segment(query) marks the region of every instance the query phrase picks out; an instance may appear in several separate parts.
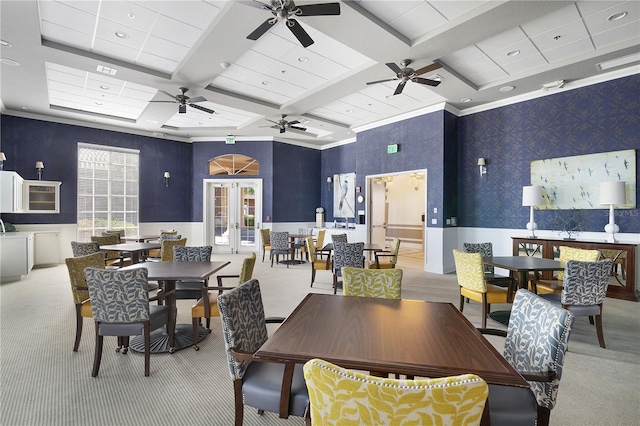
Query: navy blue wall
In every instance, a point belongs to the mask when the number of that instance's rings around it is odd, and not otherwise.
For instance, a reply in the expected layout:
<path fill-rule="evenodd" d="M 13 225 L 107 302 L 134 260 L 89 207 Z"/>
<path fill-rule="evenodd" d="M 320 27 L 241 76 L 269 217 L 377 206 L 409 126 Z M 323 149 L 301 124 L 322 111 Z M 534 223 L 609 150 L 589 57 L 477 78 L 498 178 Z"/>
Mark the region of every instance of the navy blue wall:
<path fill-rule="evenodd" d="M 459 118 L 460 183 L 459 188 L 459 225 L 470 227 L 503 228 L 523 228 L 528 221 L 529 207 L 521 207 L 522 187 L 530 184 L 530 161 L 544 159 L 640 148 L 640 75 L 624 78 L 552 95 Z M 608 221 L 608 209 L 576 211 L 584 221 L 584 231 L 600 232 Z M 617 210 L 616 221 L 622 232 L 640 233 L 640 209 Z M 536 211 L 535 219 L 540 229 L 553 229 L 558 211 Z M 486 157 L 488 172 L 485 178 L 479 179 L 477 163 L 479 157 Z M 640 172 L 640 156 L 636 153 L 636 175 Z M 636 201 L 640 199 L 636 185 Z"/>

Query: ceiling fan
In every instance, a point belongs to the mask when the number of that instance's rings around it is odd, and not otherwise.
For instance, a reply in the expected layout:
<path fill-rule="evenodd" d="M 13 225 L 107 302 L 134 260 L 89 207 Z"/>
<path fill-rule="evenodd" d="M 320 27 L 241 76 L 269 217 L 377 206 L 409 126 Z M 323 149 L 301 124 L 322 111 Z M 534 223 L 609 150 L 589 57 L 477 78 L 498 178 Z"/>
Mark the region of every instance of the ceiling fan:
<path fill-rule="evenodd" d="M 340 15 L 340 3 L 309 4 L 300 6 L 296 6 L 293 0 L 270 0 L 269 5 L 256 0 L 252 3 L 245 3 L 251 6 L 270 11 L 275 16 L 268 19 L 255 30 L 246 37 L 251 40 L 256 40 L 265 33 L 280 20 L 285 21 L 286 25 L 289 29 L 305 48 L 315 43 L 294 17 L 332 15 Z"/>
<path fill-rule="evenodd" d="M 261 126 L 264 127 L 268 127 L 278 129 L 280 133 L 285 133 L 287 129 L 297 130 L 298 131 L 305 131 L 308 129 L 295 125 L 300 123 L 300 120 L 286 121 L 286 115 L 282 113 L 282 119 L 278 121 L 267 119 L 266 120 L 275 124 L 271 126 Z"/>
<path fill-rule="evenodd" d="M 190 89 L 183 87 L 178 88 L 182 92 L 175 96 L 165 91 L 161 90 L 157 91 L 173 99 L 172 101 L 154 100 L 149 102 L 161 103 L 170 102 L 179 104 L 179 113 L 186 113 L 186 105 L 208 113 L 213 115 L 214 110 L 195 104 L 201 102 L 205 102 L 208 100 L 201 96 L 191 98 L 186 96 L 186 92 Z"/>
<path fill-rule="evenodd" d="M 394 63 L 386 63 L 387 66 L 396 73 L 396 77 L 389 79 L 375 81 L 366 83 L 367 85 L 390 81 L 399 80 L 400 81 L 393 95 L 401 94 L 404 88 L 404 87 L 408 81 L 410 81 L 435 87 L 439 85 L 442 82 L 434 80 L 418 77 L 418 76 L 427 72 L 433 71 L 442 67 L 439 63 L 435 63 L 416 70 L 408 67 L 412 61 L 410 59 L 406 59 L 401 62 L 402 69 Z"/>

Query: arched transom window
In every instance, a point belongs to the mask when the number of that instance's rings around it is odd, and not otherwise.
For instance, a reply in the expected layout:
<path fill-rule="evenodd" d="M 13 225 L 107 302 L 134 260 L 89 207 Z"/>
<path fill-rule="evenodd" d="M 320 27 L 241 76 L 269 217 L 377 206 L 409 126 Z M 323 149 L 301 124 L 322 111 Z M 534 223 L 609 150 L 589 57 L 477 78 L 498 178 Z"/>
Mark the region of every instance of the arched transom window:
<path fill-rule="evenodd" d="M 210 160 L 208 164 L 209 166 L 209 175 L 259 175 L 259 162 L 253 158 L 244 155 L 236 154 L 229 154 L 227 155 L 219 156 Z"/>

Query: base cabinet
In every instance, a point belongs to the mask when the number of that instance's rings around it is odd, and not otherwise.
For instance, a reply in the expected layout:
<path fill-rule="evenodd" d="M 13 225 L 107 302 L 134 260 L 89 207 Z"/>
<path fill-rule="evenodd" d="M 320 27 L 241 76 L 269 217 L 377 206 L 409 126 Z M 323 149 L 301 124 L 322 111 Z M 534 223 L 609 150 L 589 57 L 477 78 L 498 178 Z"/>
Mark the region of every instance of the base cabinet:
<path fill-rule="evenodd" d="M 20 281 L 22 277 L 30 272 L 34 265 L 34 234 L 30 232 L 12 232 L 0 235 L 0 282 L 5 282 Z"/>

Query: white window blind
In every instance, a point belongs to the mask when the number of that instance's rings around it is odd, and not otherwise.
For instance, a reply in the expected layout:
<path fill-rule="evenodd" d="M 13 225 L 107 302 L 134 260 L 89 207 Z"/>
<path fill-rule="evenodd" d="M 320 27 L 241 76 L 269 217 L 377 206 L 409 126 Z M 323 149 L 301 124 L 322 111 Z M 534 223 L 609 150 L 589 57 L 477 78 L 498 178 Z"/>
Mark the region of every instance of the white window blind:
<path fill-rule="evenodd" d="M 91 235 L 101 235 L 105 229 L 125 229 L 128 236 L 138 234 L 139 178 L 139 151 L 134 150 L 78 143 L 78 177 L 77 198 L 78 241 L 89 241 Z"/>

